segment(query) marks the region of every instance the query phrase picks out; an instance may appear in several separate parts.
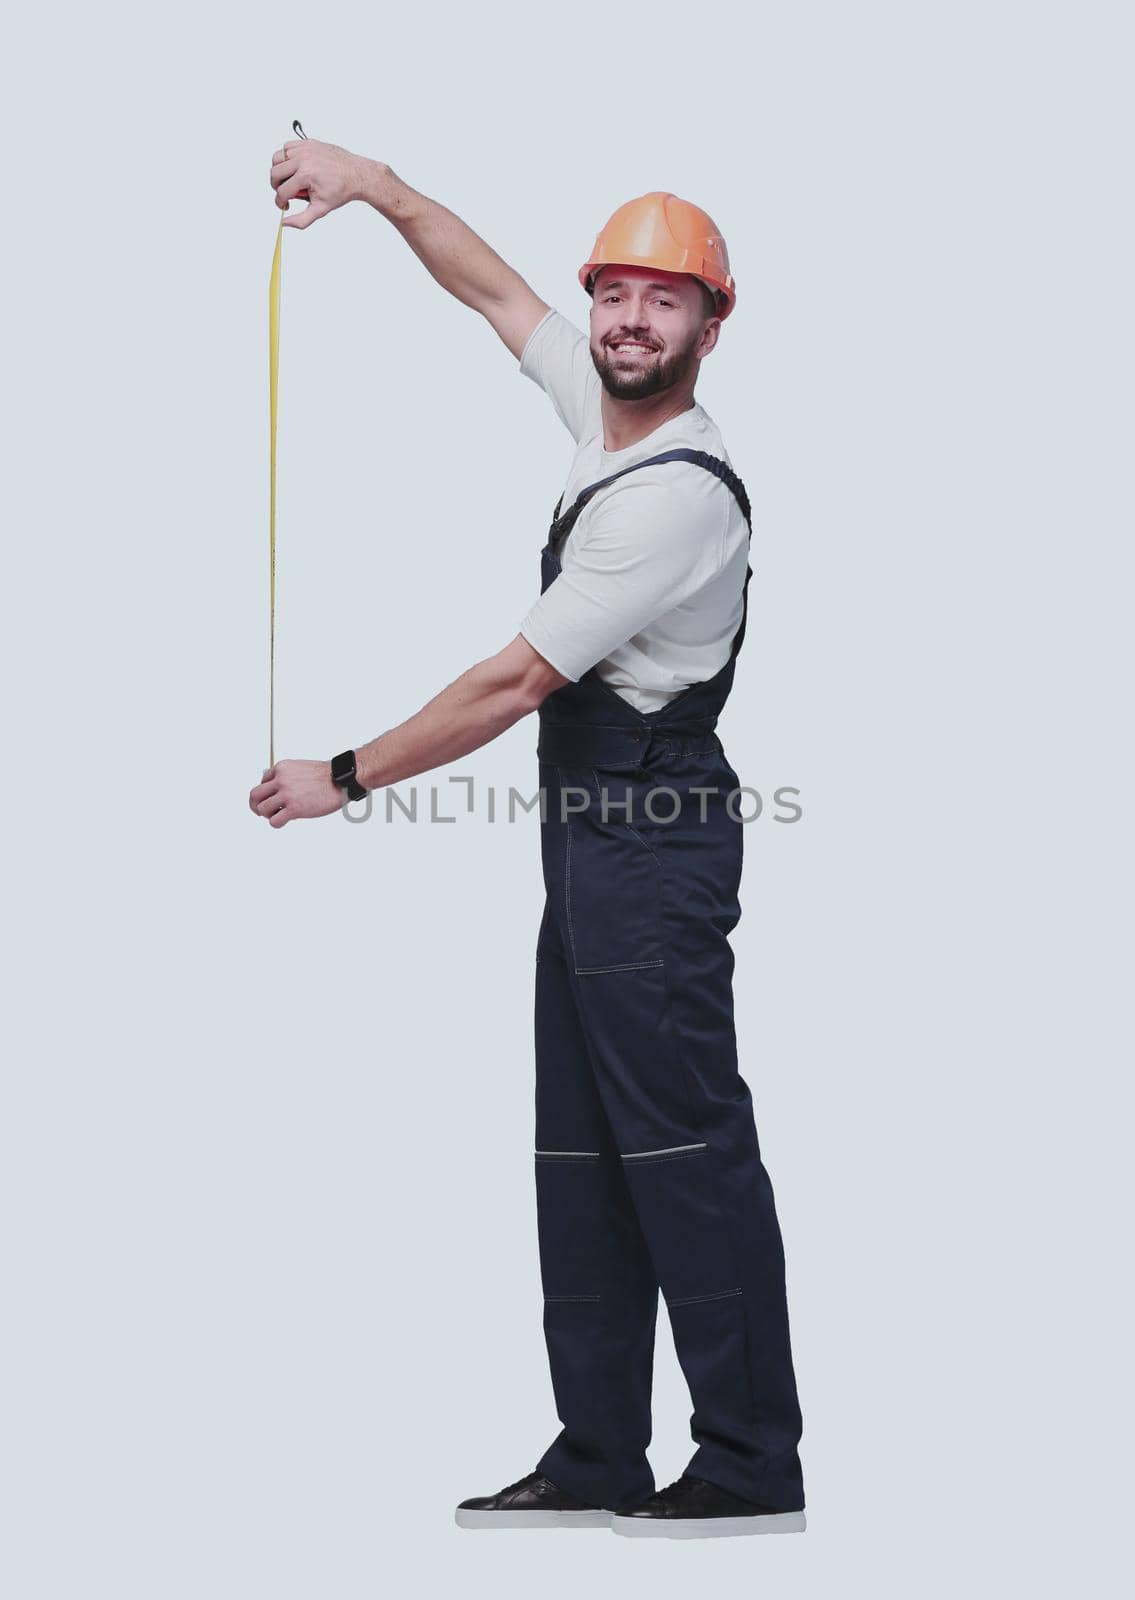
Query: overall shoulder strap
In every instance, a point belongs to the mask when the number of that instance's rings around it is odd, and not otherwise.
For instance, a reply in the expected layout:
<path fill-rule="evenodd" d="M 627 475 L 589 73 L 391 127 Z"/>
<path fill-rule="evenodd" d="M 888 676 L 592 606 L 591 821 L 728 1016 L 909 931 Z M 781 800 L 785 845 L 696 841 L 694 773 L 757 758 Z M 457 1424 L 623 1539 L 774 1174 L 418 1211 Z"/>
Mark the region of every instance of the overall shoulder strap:
<path fill-rule="evenodd" d="M 562 501 L 557 504 L 556 520 L 574 520 L 593 495 L 629 472 L 653 465 L 673 461 L 684 461 L 701 467 L 720 479 L 734 495 L 751 530 L 751 509 L 747 493 L 741 480 L 725 462 L 709 453 L 688 448 L 674 448 L 632 464 L 583 489 L 562 519 L 558 517 L 559 505 Z"/>

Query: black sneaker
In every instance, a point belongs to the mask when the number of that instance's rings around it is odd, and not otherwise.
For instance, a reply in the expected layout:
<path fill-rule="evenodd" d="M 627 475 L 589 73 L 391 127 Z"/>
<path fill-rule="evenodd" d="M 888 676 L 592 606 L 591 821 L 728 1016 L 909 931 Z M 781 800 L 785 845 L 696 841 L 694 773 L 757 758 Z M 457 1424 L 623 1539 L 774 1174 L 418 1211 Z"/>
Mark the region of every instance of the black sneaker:
<path fill-rule="evenodd" d="M 800 1532 L 806 1527 L 804 1510 L 784 1512 L 745 1500 L 712 1483 L 683 1474 L 679 1479 L 638 1505 L 616 1512 L 611 1519 L 611 1531 L 626 1536 L 686 1538 Z"/>
<path fill-rule="evenodd" d="M 534 1471 L 491 1496 L 467 1498 L 456 1508 L 455 1519 L 458 1526 L 468 1528 L 494 1527 L 499 1528 L 608 1528 L 613 1515 L 610 1511 L 584 1502 L 560 1488 L 538 1471 Z"/>

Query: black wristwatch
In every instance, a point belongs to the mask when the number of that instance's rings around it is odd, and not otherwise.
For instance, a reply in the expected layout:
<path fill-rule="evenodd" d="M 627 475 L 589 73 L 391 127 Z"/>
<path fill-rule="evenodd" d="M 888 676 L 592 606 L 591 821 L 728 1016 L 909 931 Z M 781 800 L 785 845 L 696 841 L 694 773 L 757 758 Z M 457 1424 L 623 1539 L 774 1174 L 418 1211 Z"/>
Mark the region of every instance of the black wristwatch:
<path fill-rule="evenodd" d="M 334 783 L 345 790 L 348 799 L 354 801 L 364 799 L 369 792 L 356 779 L 356 756 L 354 750 L 347 750 L 333 757 L 331 764 L 331 776 Z"/>

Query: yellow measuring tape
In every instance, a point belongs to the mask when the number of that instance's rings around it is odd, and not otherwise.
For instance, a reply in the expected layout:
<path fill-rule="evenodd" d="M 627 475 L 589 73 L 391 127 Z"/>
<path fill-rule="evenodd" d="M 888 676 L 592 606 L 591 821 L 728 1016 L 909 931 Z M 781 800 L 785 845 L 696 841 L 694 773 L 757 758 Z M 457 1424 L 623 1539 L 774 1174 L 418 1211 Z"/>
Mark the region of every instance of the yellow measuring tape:
<path fill-rule="evenodd" d="M 270 420 L 270 565 L 269 582 L 270 591 L 269 688 L 269 769 L 274 765 L 275 659 L 277 458 L 277 439 L 280 302 L 283 214 L 281 212 L 271 269 L 269 291 L 269 398 Z M 299 138 L 307 139 L 299 120 L 294 120 L 293 128 Z"/>

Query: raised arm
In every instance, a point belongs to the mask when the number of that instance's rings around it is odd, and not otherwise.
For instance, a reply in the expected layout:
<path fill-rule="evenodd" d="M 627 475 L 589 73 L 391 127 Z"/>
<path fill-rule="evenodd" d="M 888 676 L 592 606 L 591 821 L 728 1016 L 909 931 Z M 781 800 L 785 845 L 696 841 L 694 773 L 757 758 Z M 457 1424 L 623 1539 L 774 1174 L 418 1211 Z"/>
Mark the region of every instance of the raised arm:
<path fill-rule="evenodd" d="M 309 201 L 305 212 L 284 219 L 284 226 L 302 228 L 352 200 L 365 201 L 392 223 L 438 283 L 465 304 L 483 315 L 518 361 L 528 336 L 549 309 L 515 270 L 453 212 L 410 187 L 384 162 L 360 156 L 332 144 L 310 139 L 293 141 L 273 154 L 270 178 L 281 210 L 294 198 Z"/>

